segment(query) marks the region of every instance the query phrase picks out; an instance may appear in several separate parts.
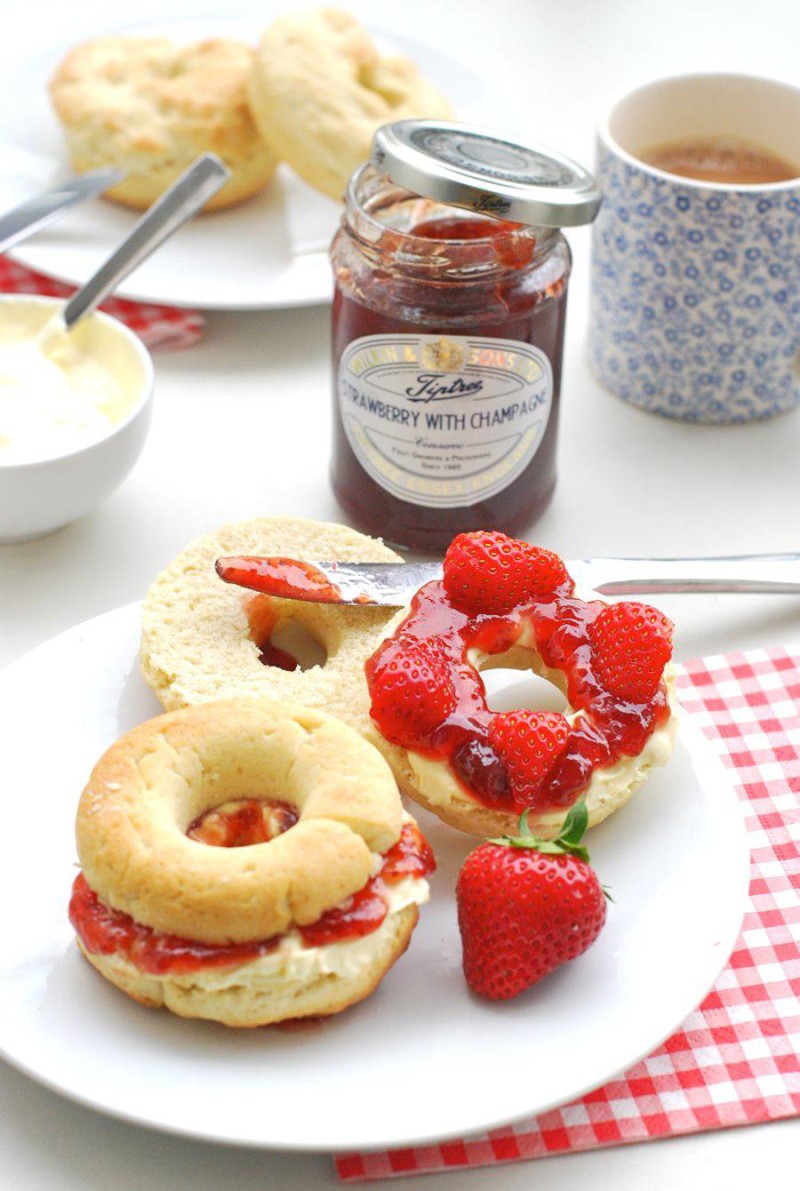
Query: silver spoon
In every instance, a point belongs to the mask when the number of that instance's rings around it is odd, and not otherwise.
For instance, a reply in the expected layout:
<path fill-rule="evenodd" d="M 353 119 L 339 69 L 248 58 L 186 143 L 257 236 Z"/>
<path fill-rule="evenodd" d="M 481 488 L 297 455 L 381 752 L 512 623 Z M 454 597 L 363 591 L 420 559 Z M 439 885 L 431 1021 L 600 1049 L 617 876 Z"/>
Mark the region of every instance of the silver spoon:
<path fill-rule="evenodd" d="M 222 186 L 230 176 L 230 171 L 218 157 L 211 153 L 200 156 L 147 211 L 120 245 L 92 276 L 41 329 L 37 337 L 38 348 L 46 353 L 114 290 L 116 286 L 196 213 Z"/>

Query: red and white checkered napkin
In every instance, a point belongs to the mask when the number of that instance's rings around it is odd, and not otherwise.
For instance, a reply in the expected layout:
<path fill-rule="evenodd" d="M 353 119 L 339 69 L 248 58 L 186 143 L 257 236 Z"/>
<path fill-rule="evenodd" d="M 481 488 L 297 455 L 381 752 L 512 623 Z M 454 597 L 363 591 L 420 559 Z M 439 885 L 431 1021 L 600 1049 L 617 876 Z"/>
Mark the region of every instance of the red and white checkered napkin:
<path fill-rule="evenodd" d="M 195 311 L 131 301 L 110 297 L 99 308 L 118 319 L 134 331 L 150 350 L 178 350 L 191 346 L 201 338 L 205 323 L 203 317 Z M 12 293 L 67 297 L 75 292 L 75 288 L 24 267 L 7 257 L 0 255 L 0 293 Z"/>
<path fill-rule="evenodd" d="M 751 847 L 750 906 L 730 962 L 702 1004 L 663 1046 L 622 1076 L 581 1099 L 517 1124 L 467 1139 L 386 1152 L 346 1154 L 335 1158 L 339 1178 L 348 1181 L 480 1166 L 800 1115 L 800 655 L 776 649 L 707 657 L 682 666 L 679 676 L 681 701 L 718 748 L 725 763 L 735 769 L 739 793 L 745 804 Z"/>

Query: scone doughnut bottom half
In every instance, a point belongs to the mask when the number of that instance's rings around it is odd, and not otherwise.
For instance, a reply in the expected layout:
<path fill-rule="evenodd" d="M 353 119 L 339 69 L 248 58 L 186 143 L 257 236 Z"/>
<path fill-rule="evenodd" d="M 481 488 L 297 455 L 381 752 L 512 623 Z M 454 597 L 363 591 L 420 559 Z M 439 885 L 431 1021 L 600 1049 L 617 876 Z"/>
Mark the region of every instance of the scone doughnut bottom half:
<path fill-rule="evenodd" d="M 311 1017 L 320 1018 L 339 1013 L 371 995 L 391 967 L 404 954 L 420 915 L 416 905 L 410 905 L 391 914 L 373 935 L 338 945 L 338 954 L 318 964 L 270 957 L 234 969 L 160 979 L 143 972 L 121 955 L 90 954 L 79 941 L 79 946 L 86 959 L 102 976 L 134 1000 L 150 1008 L 166 1008 L 180 1017 L 213 1021 L 229 1027 L 254 1028 Z M 319 951 L 307 953 L 314 962 Z"/>
<path fill-rule="evenodd" d="M 280 935 L 276 952 L 229 967 L 153 975 L 122 953 L 83 953 L 108 979 L 145 1004 L 164 1004 L 178 1013 L 249 1026 L 308 1015 L 334 1013 L 372 990 L 406 946 L 428 887 L 395 906 L 372 934 L 324 947 L 300 948 L 296 932 L 346 902 L 378 872 L 383 854 L 399 839 L 405 817 L 391 772 L 379 753 L 334 717 L 304 708 L 245 698 L 226 700 L 163 715 L 132 730 L 108 750 L 96 766 L 80 800 L 76 829 L 78 855 L 86 882 L 102 904 L 155 932 L 211 946 L 258 943 Z M 230 801 L 256 798 L 288 803 L 300 813 L 295 825 L 267 842 L 245 847 L 213 847 L 188 837 L 187 828 L 206 811 Z"/>
<path fill-rule="evenodd" d="M 392 610 L 364 607 L 327 606 L 257 595 L 221 581 L 215 572 L 215 561 L 222 556 L 249 555 L 357 562 L 400 562 L 400 557 L 381 542 L 341 525 L 287 517 L 271 517 L 231 524 L 190 544 L 155 580 L 146 598 L 142 618 L 141 667 L 145 678 L 165 708 L 171 709 L 235 695 L 257 696 L 298 703 L 334 714 L 366 737 L 377 737 L 369 716 L 364 664 L 378 644 Z M 285 626 L 297 627 L 318 643 L 325 661 L 304 670 L 286 671 L 259 661 L 261 647 Z"/>

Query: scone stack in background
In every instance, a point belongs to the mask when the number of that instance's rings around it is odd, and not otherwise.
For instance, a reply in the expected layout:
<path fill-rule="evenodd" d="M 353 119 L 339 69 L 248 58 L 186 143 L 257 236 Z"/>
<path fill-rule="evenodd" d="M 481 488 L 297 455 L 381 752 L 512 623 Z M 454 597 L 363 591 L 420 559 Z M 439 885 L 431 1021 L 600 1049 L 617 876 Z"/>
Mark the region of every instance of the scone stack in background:
<path fill-rule="evenodd" d="M 209 151 L 218 155 L 233 172 L 230 181 L 208 202 L 208 210 L 238 204 L 267 185 L 277 166 L 277 159 L 256 128 L 247 101 L 247 81 L 255 59 L 251 47 L 222 38 L 180 48 L 167 39 L 111 36 L 94 39 L 72 49 L 57 69 L 50 86 L 52 102 L 64 129 L 71 166 L 78 173 L 109 165 L 125 170 L 125 178 L 106 192 L 106 197 L 136 209 L 147 209 L 199 155 Z"/>
<path fill-rule="evenodd" d="M 415 117 L 450 117 L 450 103 L 422 77 L 414 63 L 404 56 L 381 57 L 367 32 L 348 13 L 334 9 L 323 9 L 309 15 L 279 17 L 261 39 L 249 83 L 250 106 L 258 128 L 277 156 L 288 163 L 309 185 L 339 200 L 353 171 L 368 159 L 373 133 L 384 123 Z"/>
<path fill-rule="evenodd" d="M 52 103 L 64 130 L 71 167 L 79 173 L 110 164 L 125 171 L 126 178 L 106 192 L 106 197 L 139 210 L 149 207 L 202 152 L 215 152 L 229 168 L 233 177 L 208 204 L 208 209 L 230 207 L 263 190 L 271 180 L 279 161 L 285 161 L 311 186 L 338 200 L 343 196 L 350 173 L 368 157 L 373 132 L 385 122 L 412 117 L 445 117 L 451 114 L 447 100 L 425 81 L 407 57 L 381 57 L 368 34 L 350 14 L 334 8 L 280 17 L 266 30 L 257 49 L 240 42 L 221 38 L 180 46 L 165 38 L 102 36 L 74 47 L 57 68 L 50 85 Z"/>

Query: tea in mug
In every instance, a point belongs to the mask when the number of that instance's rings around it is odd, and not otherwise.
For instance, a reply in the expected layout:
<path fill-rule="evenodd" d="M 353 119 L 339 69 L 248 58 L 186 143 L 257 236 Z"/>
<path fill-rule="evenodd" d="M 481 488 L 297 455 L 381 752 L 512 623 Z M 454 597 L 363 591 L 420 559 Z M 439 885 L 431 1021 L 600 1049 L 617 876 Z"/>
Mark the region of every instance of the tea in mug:
<path fill-rule="evenodd" d="M 741 185 L 761 185 L 792 180 L 800 177 L 800 168 L 767 149 L 741 138 L 717 136 L 686 138 L 650 147 L 637 154 L 643 162 L 668 173 L 700 181 Z"/>

